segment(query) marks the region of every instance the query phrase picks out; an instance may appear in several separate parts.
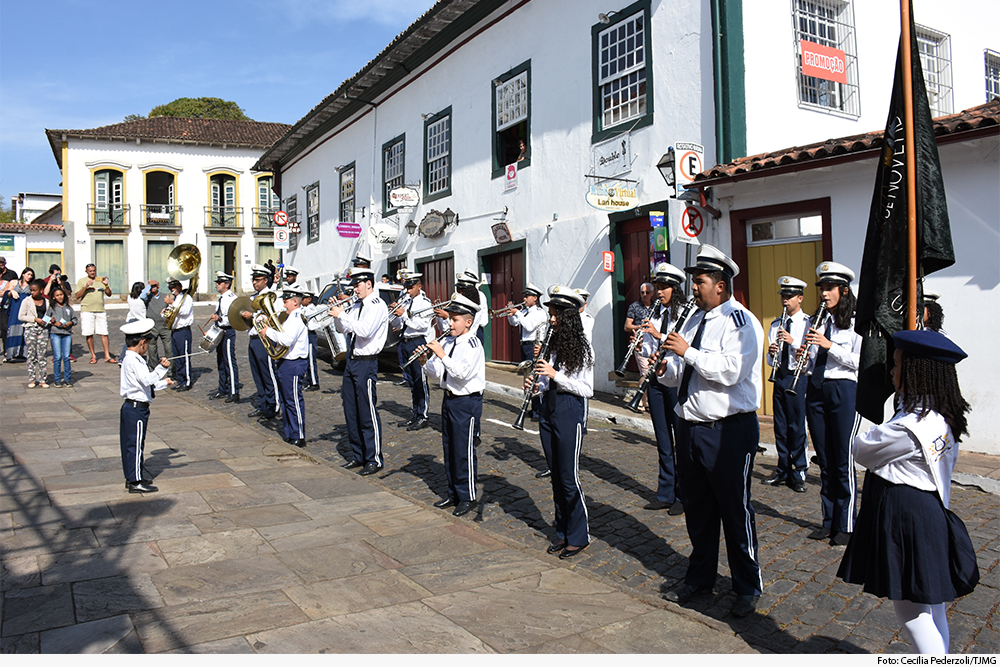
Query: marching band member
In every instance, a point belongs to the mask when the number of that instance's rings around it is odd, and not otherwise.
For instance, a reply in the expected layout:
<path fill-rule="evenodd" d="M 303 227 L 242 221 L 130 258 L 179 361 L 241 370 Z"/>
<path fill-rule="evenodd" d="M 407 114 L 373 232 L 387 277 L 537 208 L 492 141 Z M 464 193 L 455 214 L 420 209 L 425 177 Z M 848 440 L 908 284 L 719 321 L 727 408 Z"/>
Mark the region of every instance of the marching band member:
<path fill-rule="evenodd" d="M 718 568 L 720 521 L 725 535 L 733 590 L 737 597 L 731 613 L 739 619 L 754 612 L 762 587 L 754 512 L 750 497 L 750 479 L 759 440 L 758 410 L 762 395 L 761 369 L 764 335 L 759 321 L 732 296 L 731 280 L 740 272 L 737 264 L 719 250 L 707 244 L 700 247 L 695 265 L 684 270 L 692 276 L 692 293 L 699 311 L 689 317 L 679 332 L 669 333 L 663 345 L 669 353 L 663 378 L 678 387 L 677 463 L 684 485 L 685 517 L 692 550 L 684 583 L 668 591 L 663 597 L 680 605 L 713 588 Z"/>
<path fill-rule="evenodd" d="M 455 505 L 454 516 L 463 516 L 477 506 L 476 484 L 478 467 L 476 435 L 482 415 L 482 399 L 485 386 L 485 356 L 483 348 L 474 331 L 476 315 L 481 309 L 479 304 L 456 292 L 445 309 L 449 314 L 451 334 L 442 344 L 433 339 L 426 346 L 431 355 L 425 366 L 426 375 L 439 380 L 444 393 L 441 410 L 444 459 L 448 482 L 448 494 L 433 505 L 441 510 Z"/>
<path fill-rule="evenodd" d="M 867 468 L 861 506 L 856 525 L 837 575 L 846 582 L 863 585 L 866 593 L 892 600 L 896 617 L 918 653 L 944 654 L 949 652 L 950 635 L 945 604 L 972 592 L 980 579 L 975 551 L 965 526 L 949 508 L 952 474 L 957 461 L 960 438 L 967 433 L 967 413 L 971 408 L 962 395 L 955 366 L 968 355 L 948 338 L 932 330 L 896 332 L 893 336 L 894 362 L 891 373 L 896 395 L 897 413 L 887 422 L 854 439 L 853 450 L 858 462 Z"/>
<path fill-rule="evenodd" d="M 939 302 L 941 294 L 935 291 L 925 289 L 923 293 L 924 301 L 923 323 L 925 328 L 931 330 L 944 334 L 943 325 L 944 316 L 943 309 Z"/>
<path fill-rule="evenodd" d="M 422 289 L 422 273 L 408 273 L 404 279 L 405 296 L 409 296 L 408 304 L 401 305 L 391 312 L 398 317 L 403 325 L 399 347 L 402 359 L 409 359 L 415 351 L 429 340 L 436 338 L 433 328 L 434 313 L 431 308 L 432 304 Z M 411 390 L 411 418 L 399 425 L 406 426 L 408 431 L 416 431 L 428 426 L 429 386 L 421 364 L 412 363 L 403 370 L 404 378 L 408 383 Z M 413 316 L 415 311 L 423 311 Z"/>
<path fill-rule="evenodd" d="M 376 409 L 377 397 L 376 388 L 378 365 L 377 358 L 387 339 L 388 311 L 374 286 L 374 273 L 369 269 L 352 269 L 348 274 L 348 279 L 359 299 L 349 311 L 338 305 L 331 305 L 329 312 L 338 331 L 352 334 L 348 347 L 346 364 L 341 391 L 350 441 L 352 446 L 352 456 L 343 467 L 350 469 L 361 467 L 359 475 L 371 475 L 381 470 L 384 465 L 381 447 L 382 439 L 381 421 Z"/>
<path fill-rule="evenodd" d="M 291 287 L 294 289 L 298 289 L 297 278 L 299 271 L 293 266 L 289 265 L 284 268 L 284 287 Z"/>
<path fill-rule="evenodd" d="M 146 318 L 125 324 L 120 329 L 125 336 L 127 350 L 121 364 L 120 377 L 120 394 L 124 401 L 120 411 L 120 445 L 126 488 L 129 493 L 152 493 L 157 491 L 151 480 L 143 479 L 142 472 L 143 453 L 149 418 L 149 407 L 153 397 L 153 389 L 163 389 L 173 383 L 166 375 L 171 363 L 163 357 L 153 371 L 149 371 L 145 358 L 154 323 L 152 319 Z"/>
<path fill-rule="evenodd" d="M 194 323 L 193 304 L 192 297 L 183 292 L 181 282 L 172 279 L 168 284 L 171 295 L 163 299 L 167 305 L 175 305 L 178 311 L 172 325 L 171 334 L 172 349 L 179 355 L 184 355 L 174 369 L 175 391 L 190 391 L 192 384 L 190 358 L 192 343 L 191 327 Z"/>
<path fill-rule="evenodd" d="M 592 344 L 592 340 L 595 318 L 585 310 L 589 304 L 590 292 L 584 288 L 574 288 L 574 291 L 583 299 L 584 303 L 579 310 L 581 318 L 581 322 L 588 341 Z"/>
<path fill-rule="evenodd" d="M 797 364 L 795 351 L 801 346 L 808 327 L 809 318 L 801 308 L 807 283 L 791 276 L 783 276 L 778 280 L 780 296 L 786 319 L 783 328 L 780 316 L 772 322 L 769 329 L 767 363 L 774 368 L 773 399 L 774 432 L 778 461 L 775 473 L 761 482 L 766 485 L 774 486 L 785 484 L 795 492 L 802 493 L 806 491 L 805 481 L 807 470 L 805 408 L 807 380 L 804 375 L 800 376 L 795 395 L 787 393 L 792 382 Z"/>
<path fill-rule="evenodd" d="M 308 342 L 308 369 L 304 378 L 306 381 L 304 391 L 311 392 L 319 390 L 318 361 L 318 332 L 307 328 Z M 311 292 L 303 291 L 302 296 L 301 308 L 304 309 L 314 303 L 317 295 Z M 302 315 L 304 323 L 306 315 Z"/>
<path fill-rule="evenodd" d="M 651 510 L 667 510 L 670 516 L 683 515 L 684 503 L 676 467 L 676 438 L 678 417 L 675 412 L 677 401 L 677 387 L 664 384 L 658 377 L 656 382 L 650 382 L 647 392 L 649 411 L 657 444 L 658 456 L 658 482 L 656 498 L 643 508 Z M 683 270 L 663 261 L 654 267 L 653 281 L 657 303 L 650 318 L 639 328 L 643 337 L 642 351 L 648 359 L 652 356 L 673 326 L 685 302 L 682 287 L 687 278 Z"/>
<path fill-rule="evenodd" d="M 234 277 L 219 271 L 217 275 L 215 282 L 219 297 L 216 312 L 210 317 L 223 331 L 223 337 L 216 349 L 219 380 L 218 392 L 208 395 L 211 400 L 225 397 L 225 403 L 239 402 L 239 387 L 238 366 L 235 354 L 235 331 L 230 324 L 228 318 L 228 310 L 237 296 L 232 292 L 231 287 Z"/>
<path fill-rule="evenodd" d="M 583 305 L 583 298 L 567 286 L 555 284 L 549 287 L 547 304 L 552 332 L 549 359 L 539 359 L 536 368 L 539 374 L 540 408 L 539 433 L 546 459 L 552 471 L 551 479 L 555 509 L 556 540 L 546 551 L 565 559 L 575 556 L 588 546 L 590 541 L 586 503 L 579 479 L 579 460 L 583 434 L 585 399 L 593 396 L 593 376 L 594 356 L 592 348 L 583 331 L 578 309 Z M 530 386 L 531 377 L 525 380 L 525 390 Z"/>
<path fill-rule="evenodd" d="M 508 316 L 508 323 L 513 326 L 520 326 L 521 330 L 520 339 L 522 361 L 534 359 L 534 348 L 542 328 L 547 320 L 546 313 L 538 304 L 538 299 L 542 294 L 541 289 L 530 283 L 526 283 L 523 290 L 524 304 L 520 311 L 514 312 Z M 537 419 L 539 407 L 538 398 L 532 400 L 530 418 Z M 515 305 L 508 303 L 507 310 L 513 311 Z"/>
<path fill-rule="evenodd" d="M 308 364 L 308 339 L 306 326 L 300 315 L 295 312 L 301 307 L 302 291 L 286 286 L 282 294 L 282 298 L 288 317 L 282 325 L 283 331 L 279 332 L 272 328 L 265 326 L 260 333 L 272 341 L 288 348 L 287 354 L 276 362 L 278 387 L 282 398 L 284 435 L 285 442 L 301 448 L 305 446 L 305 418 L 304 399 L 301 389 L 301 381 L 306 372 Z"/>
<path fill-rule="evenodd" d="M 358 251 L 352 261 L 352 266 L 355 268 L 359 268 L 370 269 L 372 261 L 370 257 Z"/>
<path fill-rule="evenodd" d="M 466 290 L 470 289 L 476 292 L 476 297 L 475 301 L 479 304 L 479 309 L 475 315 L 475 320 L 473 324 L 475 334 L 479 340 L 481 344 L 484 344 L 485 336 L 485 328 L 489 322 L 489 311 L 487 297 L 479 288 L 480 283 L 480 279 L 475 272 L 470 269 L 467 269 L 456 276 L 456 292 L 463 294 L 465 297 L 470 298 L 470 294 Z"/>
<path fill-rule="evenodd" d="M 253 325 L 253 312 L 243 311 L 240 316 L 248 323 L 248 354 L 250 369 L 256 389 L 255 409 L 246 416 L 250 418 L 272 419 L 278 415 L 278 402 L 276 396 L 278 382 L 276 376 L 275 361 L 268 355 L 256 329 Z M 253 298 L 274 290 L 266 286 L 270 273 L 266 266 L 255 264 L 251 267 L 252 277 L 252 284 L 255 291 Z M 279 309 L 279 303 L 274 303 L 275 311 Z"/>
<path fill-rule="evenodd" d="M 858 370 L 860 362 L 861 338 L 854 330 L 854 315 L 856 300 L 850 286 L 856 274 L 845 265 L 834 262 L 824 262 L 816 268 L 821 299 L 827 312 L 826 323 L 822 332 L 817 330 L 819 322 L 812 322 L 804 340 L 811 357 L 806 404 L 806 419 L 821 471 L 821 495 L 823 522 L 821 527 L 808 536 L 812 539 L 830 539 L 831 545 L 846 545 L 853 529 L 856 512 L 857 488 L 851 442 L 856 416 L 855 406 Z"/>

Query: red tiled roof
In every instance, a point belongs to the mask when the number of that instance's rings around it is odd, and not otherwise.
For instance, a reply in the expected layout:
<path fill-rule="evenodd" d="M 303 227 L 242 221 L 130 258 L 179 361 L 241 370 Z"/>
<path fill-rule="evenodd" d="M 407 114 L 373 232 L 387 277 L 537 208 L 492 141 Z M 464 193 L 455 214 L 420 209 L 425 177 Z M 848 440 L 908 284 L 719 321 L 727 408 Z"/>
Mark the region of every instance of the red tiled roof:
<path fill-rule="evenodd" d="M 139 119 L 91 129 L 72 130 L 46 129 L 57 162 L 61 166 L 61 142 L 63 137 L 114 140 L 141 140 L 177 142 L 204 145 L 226 145 L 234 147 L 268 148 L 291 127 L 284 123 L 159 116 L 151 118 Z"/>
<path fill-rule="evenodd" d="M 844 161 L 866 158 L 869 152 L 876 153 L 880 150 L 884 131 L 877 131 L 834 139 L 799 147 L 792 147 L 772 152 L 739 158 L 729 163 L 715 166 L 695 176 L 695 185 L 710 185 L 717 182 L 727 182 L 774 175 L 780 171 L 802 170 L 829 164 L 831 160 Z M 952 115 L 940 117 L 934 120 L 934 130 L 940 144 L 944 138 L 959 140 L 967 138 L 967 133 L 983 131 L 993 134 L 1000 132 L 1000 97 L 987 103 Z"/>
<path fill-rule="evenodd" d="M 16 233 L 39 232 L 63 232 L 65 227 L 61 224 L 47 224 L 30 222 L 32 223 L 0 223 L 0 232 L 12 232 Z"/>

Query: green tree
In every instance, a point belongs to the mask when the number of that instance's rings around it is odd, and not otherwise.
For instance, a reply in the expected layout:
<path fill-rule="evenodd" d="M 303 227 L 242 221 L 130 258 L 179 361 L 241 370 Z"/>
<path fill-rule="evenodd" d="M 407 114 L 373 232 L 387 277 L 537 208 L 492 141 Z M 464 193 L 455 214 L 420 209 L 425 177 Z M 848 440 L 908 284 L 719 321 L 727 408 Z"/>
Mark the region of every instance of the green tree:
<path fill-rule="evenodd" d="M 129 114 L 124 117 L 123 122 L 128 122 L 144 119 L 147 117 L 140 114 Z"/>
<path fill-rule="evenodd" d="M 6 206 L 7 198 L 1 195 L 0 196 L 0 223 L 9 223 L 16 222 L 15 213 L 13 209 Z"/>
<path fill-rule="evenodd" d="M 204 97 L 200 98 L 179 98 L 167 104 L 154 107 L 149 114 L 150 118 L 158 116 L 168 116 L 194 118 L 207 118 L 237 120 L 253 120 L 246 116 L 243 109 L 234 102 L 211 97 Z"/>

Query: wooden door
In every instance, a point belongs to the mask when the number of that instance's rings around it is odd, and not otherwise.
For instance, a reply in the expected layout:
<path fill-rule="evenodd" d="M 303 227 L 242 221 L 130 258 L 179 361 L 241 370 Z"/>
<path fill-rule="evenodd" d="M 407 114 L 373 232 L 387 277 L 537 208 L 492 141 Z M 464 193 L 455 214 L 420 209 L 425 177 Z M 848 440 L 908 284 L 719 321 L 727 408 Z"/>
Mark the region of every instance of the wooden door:
<path fill-rule="evenodd" d="M 622 223 L 622 257 L 624 284 L 623 298 L 626 310 L 631 303 L 640 298 L 640 287 L 642 283 L 649 282 L 652 272 L 652 251 L 651 241 L 652 229 L 648 216 L 638 218 Z M 624 342 L 615 363 L 620 363 L 628 344 L 628 337 L 623 334 L 618 339 Z M 634 355 L 627 366 L 627 371 L 639 372 Z M 614 326 L 624 327 L 624 318 L 620 323 L 616 322 Z"/>
<path fill-rule="evenodd" d="M 491 275 L 490 289 L 491 293 L 490 308 L 495 310 L 503 307 L 510 303 L 517 304 L 523 300 L 524 277 L 523 272 L 523 249 L 494 254 L 488 257 L 489 265 L 486 269 Z M 505 318 L 493 318 L 491 322 L 491 350 L 492 360 L 517 363 L 521 361 L 520 342 L 520 327 L 511 326 Z"/>
<path fill-rule="evenodd" d="M 95 263 L 97 267 L 97 278 L 107 276 L 113 294 L 125 294 L 129 291 L 126 285 L 125 266 L 124 245 L 122 241 L 95 241 Z"/>
<path fill-rule="evenodd" d="M 433 304 L 448 300 L 452 294 L 454 283 L 454 261 L 452 257 L 443 259 L 421 262 L 417 262 L 417 272 L 424 274 L 421 279 L 424 292 Z"/>

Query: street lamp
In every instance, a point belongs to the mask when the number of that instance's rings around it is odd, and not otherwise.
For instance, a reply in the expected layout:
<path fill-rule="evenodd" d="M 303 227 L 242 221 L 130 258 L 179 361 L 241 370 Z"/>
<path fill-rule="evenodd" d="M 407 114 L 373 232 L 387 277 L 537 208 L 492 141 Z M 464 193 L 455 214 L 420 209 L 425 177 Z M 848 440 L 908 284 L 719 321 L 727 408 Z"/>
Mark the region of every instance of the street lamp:
<path fill-rule="evenodd" d="M 405 225 L 406 232 L 411 236 L 415 234 L 417 229 L 417 225 L 411 218 Z"/>
<path fill-rule="evenodd" d="M 669 147 L 667 152 L 660 159 L 656 166 L 668 186 L 675 187 L 675 155 L 673 147 Z"/>
<path fill-rule="evenodd" d="M 459 222 L 459 218 L 458 214 L 452 211 L 449 206 L 442 214 L 446 227 L 453 224 L 457 226 Z"/>

